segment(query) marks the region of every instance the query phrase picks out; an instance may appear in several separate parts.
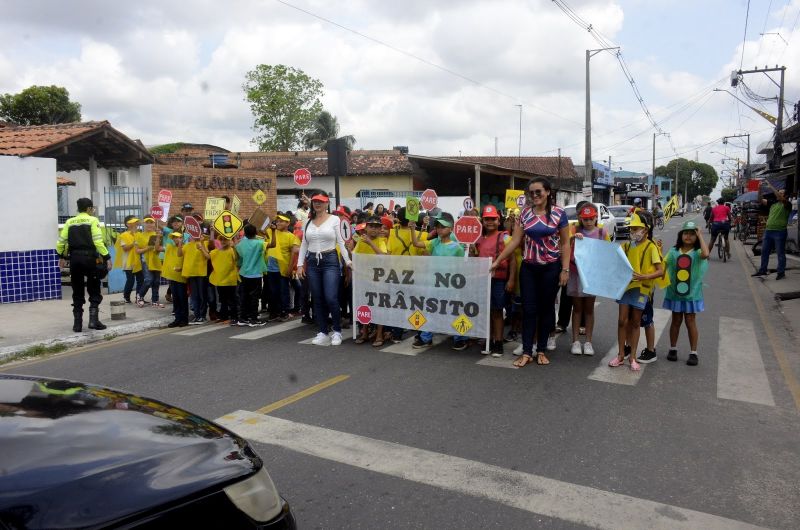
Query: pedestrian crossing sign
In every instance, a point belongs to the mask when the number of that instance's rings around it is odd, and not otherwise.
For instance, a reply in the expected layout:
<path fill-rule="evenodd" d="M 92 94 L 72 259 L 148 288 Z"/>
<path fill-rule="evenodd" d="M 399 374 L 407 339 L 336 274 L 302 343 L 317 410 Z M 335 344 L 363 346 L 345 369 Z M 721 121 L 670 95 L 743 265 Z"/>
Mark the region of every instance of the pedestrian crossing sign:
<path fill-rule="evenodd" d="M 415 330 L 419 330 L 427 321 L 427 320 L 421 312 L 417 310 L 409 316 L 408 320 L 409 322 Z"/>
<path fill-rule="evenodd" d="M 473 326 L 472 322 L 463 314 L 456 318 L 451 325 L 460 335 L 465 335 Z"/>
<path fill-rule="evenodd" d="M 267 196 L 266 195 L 263 191 L 259 189 L 253 194 L 252 198 L 256 204 L 260 206 L 262 204 L 266 201 Z"/>

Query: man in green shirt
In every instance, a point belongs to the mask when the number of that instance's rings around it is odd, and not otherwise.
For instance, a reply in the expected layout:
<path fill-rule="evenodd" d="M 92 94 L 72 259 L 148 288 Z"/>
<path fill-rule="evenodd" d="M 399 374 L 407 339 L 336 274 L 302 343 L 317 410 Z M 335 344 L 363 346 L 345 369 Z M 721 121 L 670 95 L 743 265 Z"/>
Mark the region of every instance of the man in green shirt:
<path fill-rule="evenodd" d="M 55 249 L 60 257 L 59 265 L 63 268 L 69 259 L 70 273 L 73 292 L 73 312 L 74 320 L 73 331 L 78 332 L 82 331 L 83 306 L 85 302 L 85 295 L 87 290 L 90 304 L 88 329 L 102 330 L 107 327 L 99 321 L 99 306 L 103 298 L 101 292 L 101 281 L 111 266 L 110 255 L 103 241 L 103 236 L 99 226 L 99 221 L 94 215 L 94 208 L 90 198 L 80 198 L 77 202 L 78 214 L 67 220 L 59 235 Z"/>
<path fill-rule="evenodd" d="M 764 234 L 762 241 L 762 248 L 760 268 L 753 276 L 766 276 L 770 253 L 775 249 L 777 254 L 777 280 L 785 278 L 786 259 L 785 254 L 785 248 L 787 237 L 787 228 L 789 216 L 792 208 L 791 202 L 785 195 L 785 190 L 779 190 L 775 192 L 777 200 L 770 208 Z M 766 202 L 766 198 L 761 201 Z"/>

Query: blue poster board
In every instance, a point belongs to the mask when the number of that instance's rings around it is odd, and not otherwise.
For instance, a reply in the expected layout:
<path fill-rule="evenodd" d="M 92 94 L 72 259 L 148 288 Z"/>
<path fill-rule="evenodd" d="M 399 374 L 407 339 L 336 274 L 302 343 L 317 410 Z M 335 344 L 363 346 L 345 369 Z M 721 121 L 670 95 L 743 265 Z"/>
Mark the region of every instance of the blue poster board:
<path fill-rule="evenodd" d="M 574 253 L 582 288 L 584 293 L 616 300 L 621 298 L 632 278 L 633 270 L 623 250 L 618 244 L 590 238 L 575 239 L 575 246 Z"/>
<path fill-rule="evenodd" d="M 125 286 L 126 278 L 124 271 L 121 269 L 114 269 L 110 270 L 106 278 L 107 284 L 108 294 L 118 293 L 123 291 Z M 114 263 L 116 248 L 112 246 L 108 249 L 111 257 L 111 262 Z"/>

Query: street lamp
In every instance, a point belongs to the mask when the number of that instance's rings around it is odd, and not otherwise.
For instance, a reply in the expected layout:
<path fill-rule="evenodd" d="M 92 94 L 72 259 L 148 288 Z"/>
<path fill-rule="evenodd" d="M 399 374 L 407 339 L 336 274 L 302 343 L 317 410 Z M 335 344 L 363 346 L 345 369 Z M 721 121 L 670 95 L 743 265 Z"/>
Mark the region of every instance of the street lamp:
<path fill-rule="evenodd" d="M 656 137 L 661 135 L 668 136 L 670 134 L 663 132 L 653 133 L 653 139 L 652 162 L 652 171 L 650 184 L 653 203 L 654 205 L 656 200 L 655 185 L 655 143 Z"/>
<path fill-rule="evenodd" d="M 606 48 L 586 50 L 586 59 L 585 63 L 586 75 L 586 91 L 585 98 L 586 102 L 585 117 L 585 175 L 583 185 L 584 189 L 588 186 L 591 194 L 593 191 L 593 178 L 591 148 L 591 117 L 590 94 L 590 58 L 603 51 L 619 50 L 619 47 L 608 47 Z"/>
<path fill-rule="evenodd" d="M 745 174 L 749 179 L 750 173 L 750 133 L 744 134 L 723 136 L 723 144 L 727 144 L 729 138 L 736 138 L 747 137 L 747 160 L 745 168 Z M 744 182 L 740 186 L 738 181 L 737 183 L 739 190 L 737 191 L 743 192 L 744 188 Z"/>

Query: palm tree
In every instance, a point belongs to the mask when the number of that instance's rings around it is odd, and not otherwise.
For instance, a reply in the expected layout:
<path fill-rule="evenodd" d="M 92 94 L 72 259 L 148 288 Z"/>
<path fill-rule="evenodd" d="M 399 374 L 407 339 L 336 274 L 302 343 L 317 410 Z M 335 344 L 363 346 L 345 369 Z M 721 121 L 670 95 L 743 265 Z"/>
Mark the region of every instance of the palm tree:
<path fill-rule="evenodd" d="M 326 150 L 328 142 L 338 138 L 339 130 L 339 126 L 337 118 L 327 111 L 323 110 L 314 122 L 312 131 L 306 134 L 304 138 L 304 143 L 307 150 Z M 348 151 L 352 150 L 356 140 L 352 135 L 342 136 L 346 143 Z"/>

